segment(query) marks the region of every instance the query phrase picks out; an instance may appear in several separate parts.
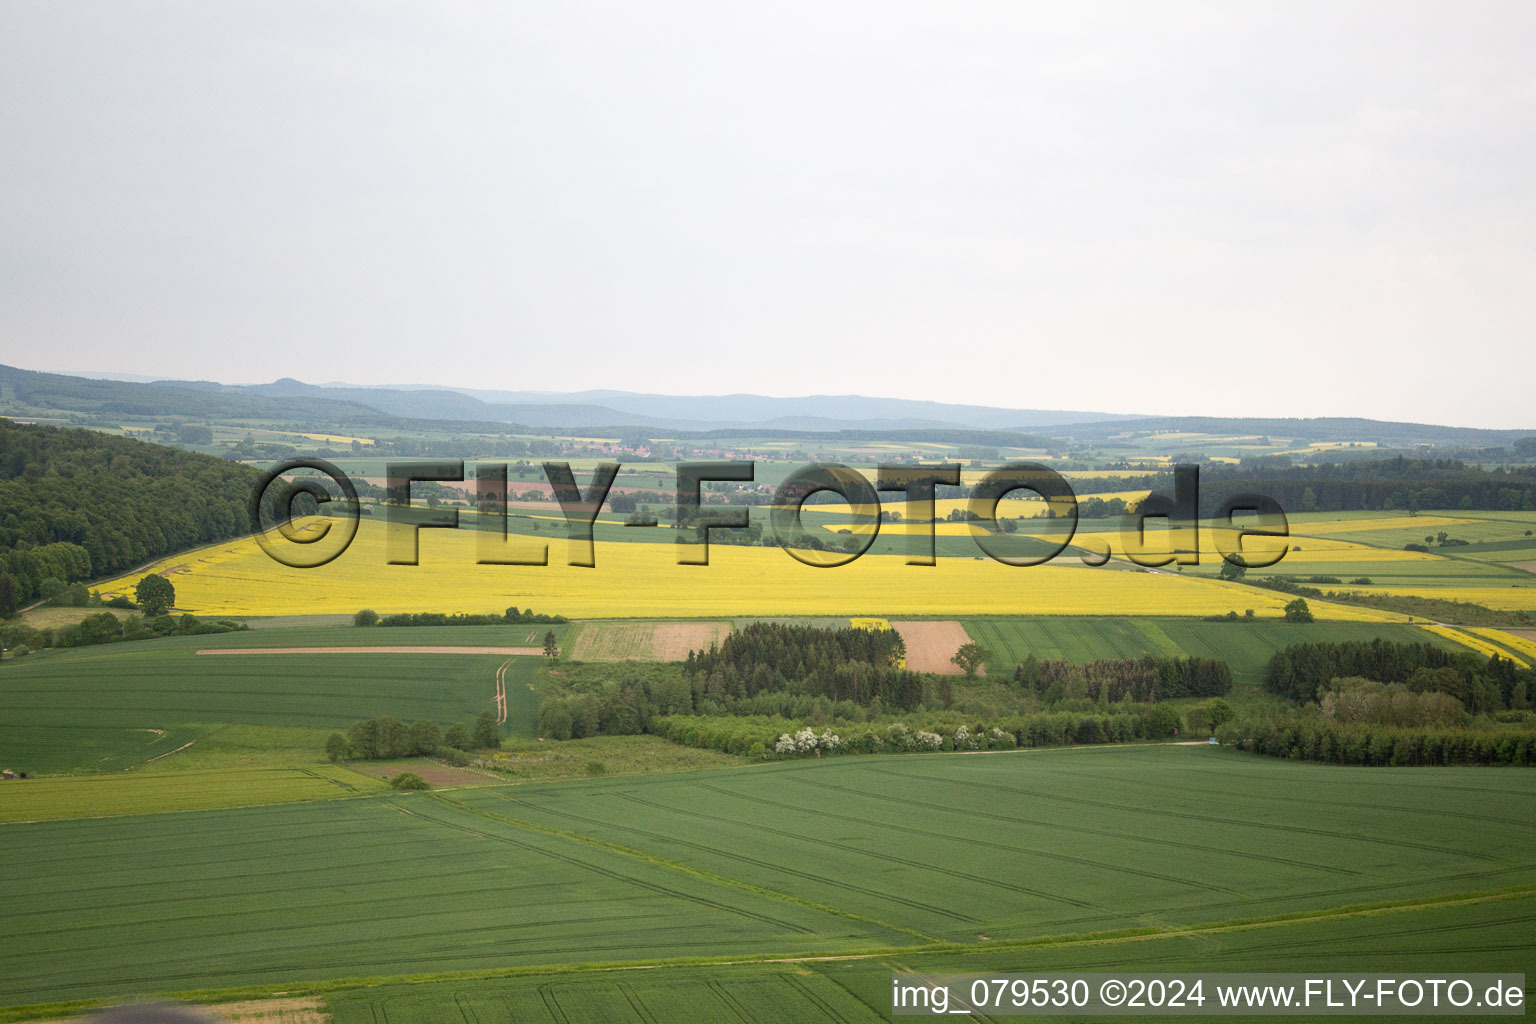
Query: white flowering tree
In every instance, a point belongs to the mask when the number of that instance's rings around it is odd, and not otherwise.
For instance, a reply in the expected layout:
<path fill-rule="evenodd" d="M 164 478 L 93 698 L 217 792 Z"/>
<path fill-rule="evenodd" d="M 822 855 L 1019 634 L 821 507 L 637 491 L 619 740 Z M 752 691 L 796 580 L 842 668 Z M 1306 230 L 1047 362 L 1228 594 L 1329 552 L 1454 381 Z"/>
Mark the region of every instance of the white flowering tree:
<path fill-rule="evenodd" d="M 943 737 L 936 733 L 920 729 L 914 736 L 914 744 L 917 749 L 924 750 L 936 750 L 942 747 Z"/>

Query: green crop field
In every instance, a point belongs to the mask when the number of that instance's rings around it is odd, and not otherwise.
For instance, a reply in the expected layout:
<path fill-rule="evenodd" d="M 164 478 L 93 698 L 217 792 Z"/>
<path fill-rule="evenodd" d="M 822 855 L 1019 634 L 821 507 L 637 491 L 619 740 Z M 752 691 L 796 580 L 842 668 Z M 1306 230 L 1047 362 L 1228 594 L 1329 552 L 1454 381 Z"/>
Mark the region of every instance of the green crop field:
<path fill-rule="evenodd" d="M 220 723 L 336 729 L 377 714 L 449 725 L 492 708 L 496 670 L 508 657 L 488 654 L 266 654 L 198 655 L 199 649 L 319 646 L 448 646 L 521 645 L 527 626 L 433 628 L 268 630 L 49 651 L 5 663 L 0 673 L 0 700 L 8 710 L 0 725 L 0 745 L 11 769 L 35 772 L 117 770 L 174 750 Z M 514 733 L 530 734 L 536 721 L 536 695 L 530 688 L 539 658 L 518 656 L 507 670 L 508 724 Z"/>
<path fill-rule="evenodd" d="M 652 964 L 862 953 L 896 962 L 943 951 L 987 969 L 1046 962 L 1028 949 L 1066 936 L 1139 930 L 1150 940 L 1167 933 L 1169 963 L 1207 948 L 1184 935 L 1190 929 L 1225 935 L 1235 924 L 1263 917 L 1331 918 L 1352 907 L 1412 903 L 1384 921 L 1390 949 L 1442 950 L 1476 935 L 1485 969 L 1522 970 L 1536 949 L 1529 902 L 1486 898 L 1536 890 L 1529 848 L 1536 831 L 1536 775 L 1500 768 L 1355 770 L 1264 760 L 1201 747 L 1116 747 L 971 755 L 844 758 L 676 775 L 591 780 L 180 814 L 0 825 L 7 856 L 0 929 L 11 941 L 0 1001 L 8 1005 L 246 986 L 303 993 L 308 982 L 347 986 L 350 978 L 576 968 L 601 962 Z M 700 984 L 688 974 L 577 975 L 474 991 L 490 1005 L 552 992 L 564 1013 L 633 996 L 665 1018 L 714 1014 L 715 999 L 763 1006 L 846 1005 L 817 978 L 777 969 Z M 1232 949 L 1274 969 L 1277 942 L 1304 958 L 1328 944 L 1380 952 L 1348 918 L 1324 928 L 1302 922 L 1241 934 Z M 336 997 L 339 1019 L 351 1021 L 371 1002 L 433 998 L 388 989 Z M 1053 953 L 1055 963 L 1084 969 L 1085 958 Z"/>
<path fill-rule="evenodd" d="M 890 1020 L 890 972 L 1046 974 L 1125 971 L 1128 960 L 1166 974 L 1180 971 L 1263 972 L 1327 962 L 1330 971 L 1390 973 L 1430 957 L 1440 970 L 1470 972 L 1507 970 L 1510 950 L 1528 951 L 1536 910 L 1536 896 L 1522 895 L 1491 901 L 1344 916 L 1272 926 L 1207 929 L 1190 934 L 1060 943 L 1033 947 L 997 946 L 985 952 L 880 954 L 847 960 L 578 973 L 540 973 L 422 984 L 344 988 L 328 994 L 335 1024 L 373 1024 L 381 1020 L 442 1024 L 509 1019 L 521 1021 L 644 1020 L 662 1024 L 694 1024 L 702 1019 L 747 1022 L 802 1021 L 873 1022 Z"/>
<path fill-rule="evenodd" d="M 1367 641 L 1378 637 L 1395 642 L 1426 642 L 1457 651 L 1457 645 L 1411 625 L 1329 621 L 1301 624 L 1263 618 L 1252 622 L 1211 622 L 1188 618 L 1157 618 L 1039 617 L 963 620 L 967 633 L 993 656 L 987 665 L 993 674 L 1009 672 L 1031 653 L 1041 660 L 1064 659 L 1078 663 L 1107 658 L 1138 658 L 1145 655 L 1217 658 L 1228 661 L 1237 683 L 1260 684 L 1271 656 L 1285 646 L 1313 642 Z"/>
<path fill-rule="evenodd" d="M 46 777 L 0 790 L 0 823 L 143 814 L 168 810 L 191 811 L 229 807 L 328 799 L 383 789 L 382 784 L 339 766 L 318 765 L 302 768 L 244 768 Z"/>

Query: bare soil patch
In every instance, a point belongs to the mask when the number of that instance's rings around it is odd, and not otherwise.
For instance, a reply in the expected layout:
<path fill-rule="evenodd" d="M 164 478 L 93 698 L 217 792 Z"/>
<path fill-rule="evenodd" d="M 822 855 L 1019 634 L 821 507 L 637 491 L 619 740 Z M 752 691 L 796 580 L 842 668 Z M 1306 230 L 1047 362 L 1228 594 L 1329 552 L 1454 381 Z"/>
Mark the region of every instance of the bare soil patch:
<path fill-rule="evenodd" d="M 1536 573 L 1536 561 L 1525 561 L 1521 562 L 1508 563 L 1516 568 L 1531 573 Z"/>
<path fill-rule="evenodd" d="M 330 1024 L 332 1017 L 325 1011 L 321 999 L 314 997 L 282 997 L 195 1007 L 220 1024 Z M 80 1017 L 32 1022 L 32 1024 L 77 1024 L 95 1015 L 94 1011 Z"/>
<path fill-rule="evenodd" d="M 475 646 L 359 646 L 355 647 L 309 647 L 200 649 L 196 653 L 200 655 L 320 654 L 447 654 L 470 655 L 484 654 L 518 656 L 543 656 L 542 648 L 526 647 Z"/>
<path fill-rule="evenodd" d="M 972 640 L 958 621 L 893 621 L 891 625 L 901 636 L 906 646 L 906 667 L 913 671 L 955 675 L 961 674 L 961 669 L 950 660 L 957 650 Z"/>
<path fill-rule="evenodd" d="M 415 773 L 435 788 L 492 784 L 501 780 L 486 773 L 452 767 L 427 759 L 402 759 L 397 760 L 374 762 L 349 762 L 347 766 L 351 769 L 365 775 L 386 780 L 406 771 Z"/>
<path fill-rule="evenodd" d="M 671 623 L 619 622 L 615 623 L 588 623 L 582 627 L 572 654 L 575 660 L 607 662 L 631 660 L 650 661 L 682 661 L 690 650 L 707 650 L 711 644 L 718 644 L 731 632 L 731 625 L 725 622 Z"/>
<path fill-rule="evenodd" d="M 652 651 L 655 661 L 683 661 L 691 650 L 707 651 L 712 644 L 718 645 L 731 633 L 730 623 L 718 622 L 703 623 L 670 623 L 657 626 L 653 634 Z"/>

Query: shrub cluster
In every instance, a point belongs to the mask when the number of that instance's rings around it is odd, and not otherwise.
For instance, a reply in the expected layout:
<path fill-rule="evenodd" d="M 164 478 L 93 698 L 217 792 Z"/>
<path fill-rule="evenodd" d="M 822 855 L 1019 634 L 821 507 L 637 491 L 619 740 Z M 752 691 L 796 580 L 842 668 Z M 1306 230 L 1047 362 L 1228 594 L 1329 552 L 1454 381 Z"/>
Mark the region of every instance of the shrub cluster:
<path fill-rule="evenodd" d="M 472 727 L 461 724 L 451 725 L 445 732 L 434 722 L 415 722 L 408 725 L 390 716 L 379 716 L 354 723 L 346 733 L 335 732 L 327 739 L 326 752 L 331 761 L 354 760 L 386 760 L 416 756 L 437 756 L 460 766 L 469 762 L 467 751 L 501 747 L 500 730 L 494 715 L 488 711 L 480 713 Z"/>
<path fill-rule="evenodd" d="M 685 745 L 762 759 L 788 759 L 813 756 L 967 750 L 989 750 L 1125 742 L 1166 737 L 1176 725 L 1146 707 L 1127 706 L 1106 712 L 1049 712 L 1010 717 L 992 723 L 963 721 L 952 715 L 913 715 L 898 721 L 830 724 L 816 727 L 780 718 L 762 716 L 724 718 L 690 715 L 661 715 L 651 721 L 647 731 Z"/>

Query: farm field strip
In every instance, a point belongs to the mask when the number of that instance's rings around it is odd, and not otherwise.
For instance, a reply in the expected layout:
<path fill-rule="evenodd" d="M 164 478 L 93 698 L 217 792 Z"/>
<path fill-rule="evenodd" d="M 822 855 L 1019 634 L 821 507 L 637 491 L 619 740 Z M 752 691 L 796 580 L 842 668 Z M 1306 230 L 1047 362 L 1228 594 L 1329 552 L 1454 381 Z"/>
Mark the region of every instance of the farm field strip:
<path fill-rule="evenodd" d="M 1509 649 L 1536 663 L 1536 641 L 1514 632 L 1494 628 L 1478 627 L 1470 627 L 1465 630 Z"/>
<path fill-rule="evenodd" d="M 1429 639 L 1417 627 L 1404 624 L 1373 624 L 1338 622 L 1300 624 L 1271 621 L 1211 622 L 1180 618 L 1057 617 L 1053 618 L 973 618 L 964 620 L 966 630 L 992 657 L 988 663 L 994 673 L 1009 672 L 1032 652 L 1039 660 L 1065 659 L 1080 663 L 1110 656 L 1136 658 L 1146 655 L 1218 658 L 1229 662 L 1238 682 L 1259 683 L 1262 679 L 1270 657 L 1285 646 L 1319 640 L 1334 641 L 1384 639 L 1415 642 Z M 1454 647 L 1454 643 L 1444 638 L 1433 638 L 1439 646 Z"/>
<path fill-rule="evenodd" d="M 1436 625 L 1422 627 L 1428 631 L 1452 641 L 1485 657 L 1496 656 L 1506 658 L 1522 668 L 1528 667 L 1527 662 L 1512 654 L 1505 648 L 1482 637 L 1456 627 Z"/>
<path fill-rule="evenodd" d="M 218 546 L 206 557 L 185 556 L 192 568 L 176 577 L 178 602 L 194 612 L 217 615 L 311 613 L 349 607 L 391 611 L 475 611 L 514 603 L 589 618 L 841 615 L 1091 614 L 1112 607 L 1122 615 L 1223 613 L 1236 605 L 1278 614 L 1285 596 L 1210 579 L 1182 578 L 1172 573 L 1123 572 L 1063 564 L 1013 568 L 982 558 L 947 558 L 935 567 L 912 567 L 899 555 L 869 555 L 833 571 L 803 565 L 778 549 L 713 545 L 710 566 L 677 565 L 674 552 L 662 545 L 597 542 L 594 568 L 571 567 L 554 558 L 548 567 L 478 565 L 473 533 L 466 531 L 431 531 L 423 538 L 421 566 L 387 566 L 381 525 L 364 521 L 353 546 L 338 560 L 316 570 L 289 569 L 270 560 L 252 541 Z M 1402 617 L 1365 608 L 1318 604 L 1319 618 L 1392 622 Z"/>
<path fill-rule="evenodd" d="M 28 780 L 26 784 L 0 787 L 0 825 L 60 819 L 106 817 L 229 808 L 267 804 L 330 799 L 382 791 L 382 785 L 347 769 L 329 765 L 307 767 L 251 769 L 238 768 L 149 773 L 48 777 Z"/>
<path fill-rule="evenodd" d="M 628 660 L 661 661 L 684 660 L 689 650 L 704 650 L 723 641 L 732 630 L 729 622 L 631 622 L 590 622 L 581 624 L 571 651 L 571 658 L 580 661 L 621 661 Z"/>
<path fill-rule="evenodd" d="M 542 648 L 525 647 L 421 646 L 343 646 L 339 647 L 261 647 L 198 649 L 196 655 L 263 655 L 286 654 L 386 654 L 479 655 L 542 656 Z"/>

